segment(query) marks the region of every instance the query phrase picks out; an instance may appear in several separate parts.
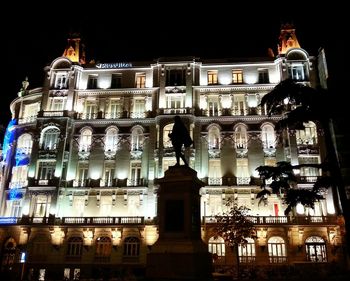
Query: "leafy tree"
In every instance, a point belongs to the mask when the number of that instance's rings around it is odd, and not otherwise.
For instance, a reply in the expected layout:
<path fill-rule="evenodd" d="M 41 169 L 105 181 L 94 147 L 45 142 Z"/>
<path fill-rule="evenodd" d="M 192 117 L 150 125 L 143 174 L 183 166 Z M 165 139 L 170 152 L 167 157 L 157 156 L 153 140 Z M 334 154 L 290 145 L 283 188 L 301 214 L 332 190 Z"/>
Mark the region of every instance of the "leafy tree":
<path fill-rule="evenodd" d="M 289 191 L 285 200 L 288 205 L 287 212 L 298 203 L 312 207 L 315 201 L 320 199 L 319 188 L 332 186 L 335 201 L 340 201 L 342 207 L 337 211 L 344 216 L 345 222 L 347 246 L 348 254 L 350 254 L 350 211 L 348 202 L 339 164 L 334 138 L 332 119 L 335 108 L 330 103 L 331 99 L 326 89 L 316 89 L 294 81 L 290 79 L 281 82 L 270 92 L 263 97 L 261 101 L 261 107 L 266 105 L 269 116 L 276 114 L 283 114 L 282 119 L 277 122 L 276 129 L 304 129 L 304 122 L 312 121 L 320 125 L 323 129 L 327 154 L 325 162 L 317 167 L 329 170 L 329 177 L 323 178 L 316 182 L 312 190 L 308 191 L 289 188 L 286 182 L 290 184 L 294 179 L 291 172 L 299 166 L 289 166 L 285 163 L 280 163 L 274 170 L 272 167 L 260 166 L 257 169 L 264 183 L 266 179 L 273 178 L 273 183 L 271 187 L 273 192 L 279 192 L 283 186 Z M 266 184 L 262 185 L 264 193 L 260 195 L 261 197 L 267 195 Z"/>
<path fill-rule="evenodd" d="M 240 274 L 239 259 L 238 246 L 241 245 L 244 247 L 248 242 L 246 238 L 256 238 L 256 233 L 255 229 L 254 224 L 248 216 L 250 209 L 244 206 L 239 207 L 233 203 L 232 199 L 228 199 L 225 205 L 229 207 L 229 211 L 215 216 L 216 221 L 217 225 L 215 229 L 216 237 L 221 236 L 229 247 L 236 250 L 235 251 L 236 256 L 237 278 Z"/>

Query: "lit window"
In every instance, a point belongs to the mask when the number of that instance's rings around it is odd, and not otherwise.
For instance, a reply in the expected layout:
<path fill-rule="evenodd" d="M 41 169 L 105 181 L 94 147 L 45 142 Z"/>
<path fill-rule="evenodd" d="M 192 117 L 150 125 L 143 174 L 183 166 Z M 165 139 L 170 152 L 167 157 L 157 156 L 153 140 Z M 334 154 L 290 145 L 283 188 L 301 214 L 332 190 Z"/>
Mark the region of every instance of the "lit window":
<path fill-rule="evenodd" d="M 219 260 L 222 260 L 225 256 L 225 243 L 223 238 L 221 237 L 217 237 L 216 239 L 213 237 L 211 237 L 208 242 L 208 251 Z M 215 257 L 214 260 L 215 262 Z"/>
<path fill-rule="evenodd" d="M 140 253 L 140 240 L 136 237 L 126 237 L 124 241 L 124 248 L 123 255 L 126 257 L 138 257 Z"/>
<path fill-rule="evenodd" d="M 208 116 L 217 116 L 221 115 L 221 109 L 220 105 L 219 98 L 218 96 L 209 96 L 208 99 Z"/>
<path fill-rule="evenodd" d="M 58 146 L 59 140 L 60 131 L 58 128 L 54 127 L 50 127 L 48 128 L 43 130 L 41 134 L 40 145 L 42 149 L 47 150 L 56 150 Z"/>
<path fill-rule="evenodd" d="M 261 136 L 263 147 L 264 149 L 275 148 L 276 142 L 276 137 L 274 129 L 272 125 L 267 124 L 262 127 L 262 136 Z"/>
<path fill-rule="evenodd" d="M 220 132 L 219 128 L 215 126 L 211 126 L 208 133 L 208 148 L 211 149 L 219 149 L 220 147 Z"/>
<path fill-rule="evenodd" d="M 141 151 L 143 147 L 143 132 L 141 128 L 135 128 L 132 130 L 131 139 L 131 150 L 134 151 Z"/>
<path fill-rule="evenodd" d="M 247 148 L 247 133 L 246 128 L 242 125 L 240 125 L 236 127 L 235 132 L 234 138 L 235 142 L 236 149 L 243 149 Z"/>
<path fill-rule="evenodd" d="M 232 73 L 232 83 L 236 84 L 243 83 L 243 70 L 233 70 Z"/>
<path fill-rule="evenodd" d="M 292 79 L 298 81 L 305 81 L 306 79 L 304 68 L 305 67 L 301 64 L 291 64 L 289 68 L 288 67 L 289 77 Z"/>
<path fill-rule="evenodd" d="M 208 71 L 207 75 L 208 77 L 208 85 L 213 85 L 218 84 L 218 71 L 214 70 L 210 70 L 212 71 Z"/>
<path fill-rule="evenodd" d="M 317 145 L 318 141 L 317 136 L 317 129 L 316 124 L 310 121 L 311 122 L 307 122 L 303 123 L 303 124 L 305 128 L 302 130 L 296 130 L 296 136 L 297 144 L 300 145 Z"/>
<path fill-rule="evenodd" d="M 130 174 L 129 181 L 128 185 L 131 186 L 137 186 L 141 185 L 141 161 L 134 161 L 130 163 Z"/>
<path fill-rule="evenodd" d="M 307 261 L 316 262 L 327 262 L 326 246 L 325 242 L 321 237 L 315 236 L 310 236 L 312 237 L 308 237 L 305 241 L 306 253 L 307 257 Z"/>
<path fill-rule="evenodd" d="M 145 100 L 144 98 L 142 99 L 134 99 L 133 102 L 133 110 L 131 116 L 133 118 L 144 118 L 145 116 Z"/>
<path fill-rule="evenodd" d="M 239 259 L 240 263 L 251 263 L 255 262 L 256 251 L 255 250 L 255 241 L 251 238 L 244 238 L 246 239 L 248 243 L 243 245 L 241 244 L 240 243 L 238 247 L 238 251 Z"/>
<path fill-rule="evenodd" d="M 90 151 L 90 149 L 92 141 L 92 131 L 89 129 L 83 129 L 81 133 L 79 145 L 79 151 L 86 152 Z"/>
<path fill-rule="evenodd" d="M 118 147 L 118 131 L 117 129 L 112 127 L 107 130 L 105 138 L 105 151 L 107 151 L 116 152 Z"/>
<path fill-rule="evenodd" d="M 63 97 L 57 98 L 59 97 L 53 97 L 55 98 L 50 98 L 50 111 L 60 111 L 65 110 L 66 106 L 66 104 L 67 98 L 65 97 L 61 98 Z"/>
<path fill-rule="evenodd" d="M 55 86 L 54 84 L 55 89 L 66 89 L 68 84 L 68 82 L 67 75 L 65 74 L 57 74 L 56 77 L 55 82 Z"/>
<path fill-rule="evenodd" d="M 136 88 L 144 88 L 146 87 L 145 83 L 146 85 L 146 74 L 144 73 L 136 73 Z"/>
<path fill-rule="evenodd" d="M 286 250 L 285 242 L 283 238 L 276 236 L 269 238 L 268 243 L 268 251 L 270 263 L 284 263 L 287 261 Z"/>
<path fill-rule="evenodd" d="M 53 179 L 55 171 L 56 163 L 56 161 L 40 161 L 38 167 L 38 174 L 37 178 L 40 180 L 49 180 Z"/>
<path fill-rule="evenodd" d="M 19 155 L 25 154 L 26 155 L 30 155 L 31 153 L 33 143 L 32 138 L 33 137 L 29 134 L 25 133 L 26 134 L 22 134 L 18 139 L 17 144 L 16 154 Z"/>

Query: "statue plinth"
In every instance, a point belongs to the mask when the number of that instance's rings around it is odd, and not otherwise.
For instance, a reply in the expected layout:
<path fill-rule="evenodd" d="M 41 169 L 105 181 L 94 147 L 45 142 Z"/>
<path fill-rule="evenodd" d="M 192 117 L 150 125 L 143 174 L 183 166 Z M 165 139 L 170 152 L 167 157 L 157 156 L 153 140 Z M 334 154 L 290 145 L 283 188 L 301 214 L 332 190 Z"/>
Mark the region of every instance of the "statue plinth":
<path fill-rule="evenodd" d="M 212 280 L 212 260 L 206 244 L 202 241 L 201 236 L 200 209 L 200 197 L 199 190 L 205 184 L 197 178 L 197 172 L 186 166 L 172 166 L 165 172 L 165 176 L 155 182 L 159 185 L 158 194 L 158 204 L 159 238 L 155 244 L 151 247 L 151 251 L 147 257 L 147 264 L 146 273 L 149 280 Z"/>

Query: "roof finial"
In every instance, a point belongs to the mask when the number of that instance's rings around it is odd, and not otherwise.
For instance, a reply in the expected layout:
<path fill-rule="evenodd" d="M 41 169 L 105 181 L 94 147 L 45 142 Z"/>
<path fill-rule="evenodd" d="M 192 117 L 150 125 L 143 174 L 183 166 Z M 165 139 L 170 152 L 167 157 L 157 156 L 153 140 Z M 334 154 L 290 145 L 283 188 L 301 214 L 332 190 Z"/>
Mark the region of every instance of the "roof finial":
<path fill-rule="evenodd" d="M 18 96 L 21 97 L 23 96 L 27 93 L 27 89 L 29 85 L 28 77 L 26 76 L 24 81 L 22 81 L 22 86 L 19 92 L 18 91 Z"/>

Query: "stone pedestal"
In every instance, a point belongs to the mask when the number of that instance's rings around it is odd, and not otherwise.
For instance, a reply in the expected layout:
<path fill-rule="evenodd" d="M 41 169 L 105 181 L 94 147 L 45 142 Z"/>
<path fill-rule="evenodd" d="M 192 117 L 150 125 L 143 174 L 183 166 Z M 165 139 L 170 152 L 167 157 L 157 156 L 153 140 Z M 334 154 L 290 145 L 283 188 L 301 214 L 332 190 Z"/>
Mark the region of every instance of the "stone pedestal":
<path fill-rule="evenodd" d="M 174 166 L 169 168 L 165 173 L 165 177 L 156 181 L 159 185 L 158 194 L 158 202 L 159 238 L 156 243 L 152 246 L 151 251 L 147 257 L 146 275 L 148 280 L 199 280 L 203 281 L 212 279 L 212 260 L 206 244 L 202 241 L 201 236 L 200 209 L 200 197 L 199 190 L 205 184 L 197 178 L 197 172 L 186 166 Z"/>

